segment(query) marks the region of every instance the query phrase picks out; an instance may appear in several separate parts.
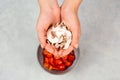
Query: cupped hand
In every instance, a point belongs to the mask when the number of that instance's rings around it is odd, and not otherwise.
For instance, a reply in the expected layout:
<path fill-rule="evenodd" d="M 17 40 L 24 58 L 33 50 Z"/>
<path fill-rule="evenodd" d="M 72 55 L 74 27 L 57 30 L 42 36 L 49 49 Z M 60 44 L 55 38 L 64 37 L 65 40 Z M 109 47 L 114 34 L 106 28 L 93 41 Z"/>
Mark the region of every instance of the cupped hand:
<path fill-rule="evenodd" d="M 74 48 L 78 48 L 78 44 L 81 33 L 80 24 L 80 22 L 78 18 L 77 10 L 69 8 L 61 8 L 61 17 L 62 21 L 66 24 L 68 28 L 72 33 L 72 41 L 69 47 L 68 48 L 68 49 L 63 50 L 62 48 L 59 52 L 59 54 L 61 57 L 66 55 L 70 53 Z"/>
<path fill-rule="evenodd" d="M 50 52 L 53 53 L 55 48 L 53 48 L 55 47 L 51 45 L 46 42 L 46 35 L 47 29 L 48 29 L 50 25 L 58 23 L 60 20 L 60 9 L 58 5 L 57 4 L 56 2 L 53 6 L 50 1 L 47 5 L 48 0 L 47 2 L 44 2 L 44 0 L 43 1 L 43 4 L 41 1 L 40 9 L 40 13 L 37 24 L 37 29 L 36 27 L 37 30 L 38 38 L 42 48 L 44 48 Z"/>
<path fill-rule="evenodd" d="M 40 12 L 41 12 L 38 19 L 37 28 L 38 38 L 42 48 L 44 48 L 55 55 L 56 56 L 60 57 L 61 55 L 61 57 L 66 55 L 70 53 L 74 48 L 78 48 L 78 44 L 81 32 L 80 29 L 80 23 L 78 17 L 78 13 L 77 15 L 78 8 L 80 4 L 83 1 L 81 0 L 64 0 L 64 1 L 61 8 L 59 6 L 57 2 L 57 0 L 38 0 L 39 2 L 40 8 Z M 46 35 L 47 29 L 48 29 L 50 25 L 56 24 L 60 22 L 60 20 L 64 22 L 67 26 L 68 28 L 72 33 L 72 41 L 68 49 L 64 50 L 62 49 L 59 51 L 56 50 L 55 47 L 47 43 L 46 42 Z"/>

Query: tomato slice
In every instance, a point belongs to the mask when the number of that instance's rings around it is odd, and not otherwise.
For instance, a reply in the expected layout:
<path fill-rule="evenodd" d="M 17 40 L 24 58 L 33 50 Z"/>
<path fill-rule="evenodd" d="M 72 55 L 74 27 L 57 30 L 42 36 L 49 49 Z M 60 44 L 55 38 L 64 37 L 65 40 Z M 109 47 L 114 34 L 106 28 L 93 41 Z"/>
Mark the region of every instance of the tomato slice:
<path fill-rule="evenodd" d="M 65 62 L 65 65 L 68 67 L 72 65 L 72 62 L 67 62 L 69 61 Z"/>
<path fill-rule="evenodd" d="M 58 66 L 58 69 L 61 70 L 65 70 L 65 68 L 66 68 L 64 64 L 62 64 Z"/>
<path fill-rule="evenodd" d="M 68 61 L 73 62 L 75 58 L 75 56 L 73 55 L 69 55 L 68 57 Z"/>
<path fill-rule="evenodd" d="M 55 59 L 54 62 L 55 65 L 59 65 L 63 63 L 61 59 Z"/>
<path fill-rule="evenodd" d="M 44 63 L 44 65 L 43 66 L 48 69 L 50 65 L 48 63 Z"/>
<path fill-rule="evenodd" d="M 53 54 L 49 53 L 47 50 L 43 49 L 43 55 L 44 59 L 43 63 L 44 67 L 48 69 L 49 70 L 53 70 L 62 71 L 66 69 L 71 66 L 73 62 L 75 59 L 74 51 L 73 51 L 69 54 L 66 56 L 56 59 Z"/>
<path fill-rule="evenodd" d="M 44 61 L 45 63 L 49 63 L 49 59 L 46 57 L 45 56 Z"/>

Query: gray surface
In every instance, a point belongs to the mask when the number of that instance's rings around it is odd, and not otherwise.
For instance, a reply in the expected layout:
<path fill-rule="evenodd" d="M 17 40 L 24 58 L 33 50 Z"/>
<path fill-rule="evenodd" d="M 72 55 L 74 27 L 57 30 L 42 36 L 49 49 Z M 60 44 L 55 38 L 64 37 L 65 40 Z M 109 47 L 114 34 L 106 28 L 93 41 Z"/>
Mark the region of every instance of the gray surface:
<path fill-rule="evenodd" d="M 81 53 L 79 64 L 71 71 L 63 75 L 53 75 L 46 72 L 41 68 L 37 60 L 36 53 L 38 45 L 38 42 L 36 32 L 36 24 L 37 18 L 39 14 L 39 8 L 37 2 L 37 0 L 0 0 L 0 80 L 120 80 L 120 27 L 120 0 L 84 0 L 81 6 L 79 11 L 79 15 L 81 22 L 82 34 L 80 43 Z"/>

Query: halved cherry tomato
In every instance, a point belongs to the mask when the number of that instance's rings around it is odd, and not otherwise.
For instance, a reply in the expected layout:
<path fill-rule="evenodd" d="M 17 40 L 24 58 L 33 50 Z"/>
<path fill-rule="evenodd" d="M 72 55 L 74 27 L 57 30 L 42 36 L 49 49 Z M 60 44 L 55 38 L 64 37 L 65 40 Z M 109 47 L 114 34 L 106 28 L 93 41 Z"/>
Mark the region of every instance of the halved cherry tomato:
<path fill-rule="evenodd" d="M 55 59 L 54 61 L 55 65 L 59 65 L 63 63 L 61 59 Z"/>
<path fill-rule="evenodd" d="M 48 59 L 49 63 L 52 65 L 54 65 L 54 61 L 53 57 L 49 58 Z"/>
<path fill-rule="evenodd" d="M 44 59 L 45 64 L 46 63 L 50 62 L 49 61 L 49 60 L 46 56 Z"/>
<path fill-rule="evenodd" d="M 43 52 L 42 50 L 43 55 L 47 55 L 48 53 L 48 51 L 44 49 L 43 48 Z"/>
<path fill-rule="evenodd" d="M 53 56 L 51 53 L 48 53 L 45 55 L 49 58 Z"/>
<path fill-rule="evenodd" d="M 45 68 L 46 68 L 50 70 L 56 70 L 61 71 L 66 69 L 71 66 L 75 58 L 74 51 L 73 51 L 69 54 L 68 55 L 61 58 L 58 58 L 56 59 L 53 54 L 49 53 L 47 50 L 43 49 L 43 51 L 44 63 L 43 63 Z"/>
<path fill-rule="evenodd" d="M 75 56 L 73 55 L 69 55 L 68 57 L 68 61 L 73 62 L 75 58 Z"/>
<path fill-rule="evenodd" d="M 72 62 L 67 62 L 69 61 L 65 62 L 65 64 L 67 67 L 71 66 Z"/>
<path fill-rule="evenodd" d="M 74 50 L 72 50 L 70 54 L 73 54 L 74 56 Z"/>
<path fill-rule="evenodd" d="M 66 66 L 62 64 L 58 66 L 58 69 L 61 70 L 65 70 L 66 67 L 64 67 Z"/>
<path fill-rule="evenodd" d="M 61 58 L 64 60 L 67 60 L 68 59 L 68 55 L 65 56 Z"/>
<path fill-rule="evenodd" d="M 58 67 L 54 66 L 52 66 L 52 69 L 55 70 L 59 70 Z"/>
<path fill-rule="evenodd" d="M 44 63 L 44 67 L 48 69 L 50 65 L 48 63 Z"/>

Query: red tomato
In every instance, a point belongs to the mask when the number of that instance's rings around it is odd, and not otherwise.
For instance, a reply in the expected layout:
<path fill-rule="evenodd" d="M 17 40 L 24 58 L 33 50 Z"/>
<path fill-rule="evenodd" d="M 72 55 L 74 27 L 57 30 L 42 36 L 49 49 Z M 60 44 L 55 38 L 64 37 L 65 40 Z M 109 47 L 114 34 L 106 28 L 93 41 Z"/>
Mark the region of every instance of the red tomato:
<path fill-rule="evenodd" d="M 74 62 L 75 56 L 73 55 L 69 55 L 68 57 L 68 61 L 72 62 L 73 60 Z"/>
<path fill-rule="evenodd" d="M 42 50 L 43 55 L 47 55 L 48 53 L 48 51 L 44 49 L 43 48 L 43 52 Z"/>
<path fill-rule="evenodd" d="M 65 62 L 65 64 L 67 67 L 71 66 L 72 62 L 67 62 L 69 61 Z"/>
<path fill-rule="evenodd" d="M 74 51 L 75 50 L 71 51 L 70 55 L 71 54 L 74 55 Z"/>
<path fill-rule="evenodd" d="M 43 64 L 45 68 L 49 68 L 50 65 L 47 63 L 45 63 Z"/>
<path fill-rule="evenodd" d="M 58 69 L 61 70 L 65 70 L 66 67 L 64 67 L 66 66 L 62 64 L 58 66 Z"/>
<path fill-rule="evenodd" d="M 55 65 L 59 65 L 63 63 L 61 59 L 55 59 L 54 61 Z"/>
<path fill-rule="evenodd" d="M 49 58 L 53 56 L 51 53 L 48 53 L 45 55 Z"/>
<path fill-rule="evenodd" d="M 61 58 L 64 60 L 67 60 L 68 59 L 68 55 L 65 56 Z"/>
<path fill-rule="evenodd" d="M 47 57 L 45 57 L 44 60 L 45 63 L 48 63 L 49 61 Z"/>
<path fill-rule="evenodd" d="M 53 67 L 50 65 L 48 69 L 51 70 L 53 70 Z"/>
<path fill-rule="evenodd" d="M 53 66 L 52 69 L 55 70 L 60 70 L 55 66 Z"/>
<path fill-rule="evenodd" d="M 52 65 L 54 65 L 54 61 L 53 63 L 54 60 L 52 56 L 51 58 L 48 58 L 49 63 Z"/>

